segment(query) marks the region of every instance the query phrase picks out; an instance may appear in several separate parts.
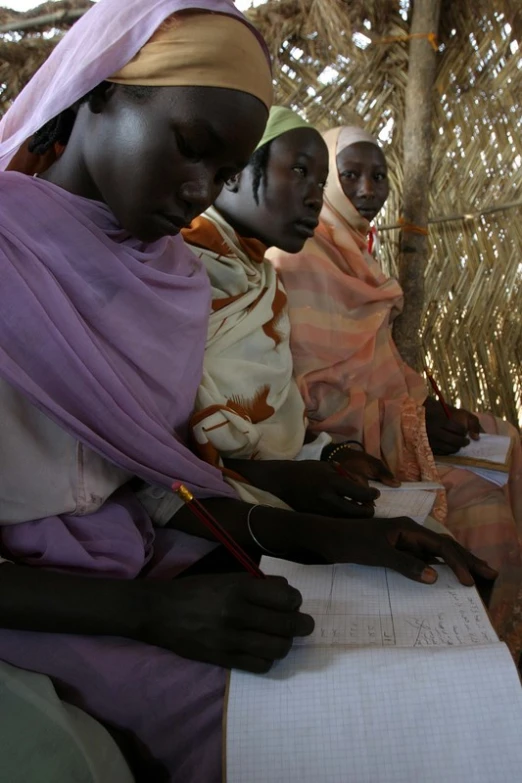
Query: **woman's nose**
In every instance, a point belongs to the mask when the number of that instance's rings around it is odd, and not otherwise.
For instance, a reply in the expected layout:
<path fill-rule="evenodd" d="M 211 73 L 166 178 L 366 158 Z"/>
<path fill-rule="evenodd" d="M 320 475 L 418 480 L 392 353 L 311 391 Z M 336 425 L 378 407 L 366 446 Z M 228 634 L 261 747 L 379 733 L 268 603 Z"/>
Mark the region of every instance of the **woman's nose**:
<path fill-rule="evenodd" d="M 205 211 L 208 207 L 212 205 L 219 195 L 222 187 L 215 182 L 213 177 L 209 174 L 197 178 L 183 183 L 179 192 L 181 197 L 189 207 L 191 213 L 196 209 L 200 212 Z"/>
<path fill-rule="evenodd" d="M 374 183 L 372 177 L 368 176 L 361 176 L 359 180 L 357 191 L 357 195 L 361 198 L 373 198 L 374 194 Z"/>

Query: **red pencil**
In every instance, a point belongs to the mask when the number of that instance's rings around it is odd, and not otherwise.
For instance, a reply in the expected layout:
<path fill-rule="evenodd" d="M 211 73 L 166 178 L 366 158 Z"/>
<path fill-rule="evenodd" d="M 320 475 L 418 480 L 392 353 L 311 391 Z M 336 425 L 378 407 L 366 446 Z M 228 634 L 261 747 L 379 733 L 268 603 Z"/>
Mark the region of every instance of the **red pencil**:
<path fill-rule="evenodd" d="M 428 379 L 434 391 L 440 402 L 444 412 L 447 418 L 450 419 L 452 418 L 450 409 L 447 404 L 441 391 L 433 377 L 426 366 L 425 371 Z"/>
<path fill-rule="evenodd" d="M 265 578 L 265 575 L 254 561 L 239 545 L 221 525 L 181 482 L 174 482 L 171 489 L 183 500 L 194 515 L 210 530 L 217 540 L 221 542 L 236 559 L 249 573 L 258 578 Z"/>

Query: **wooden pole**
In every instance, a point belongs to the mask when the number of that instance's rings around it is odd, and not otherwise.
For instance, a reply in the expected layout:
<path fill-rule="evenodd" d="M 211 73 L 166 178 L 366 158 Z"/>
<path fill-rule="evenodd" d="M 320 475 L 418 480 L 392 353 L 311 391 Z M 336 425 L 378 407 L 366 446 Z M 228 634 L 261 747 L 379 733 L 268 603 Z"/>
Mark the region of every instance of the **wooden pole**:
<path fill-rule="evenodd" d="M 438 31 L 441 0 L 414 0 L 413 4 L 409 56 L 408 81 L 406 90 L 404 136 L 403 227 L 401 231 L 399 253 L 399 277 L 405 296 L 404 312 L 396 320 L 393 333 L 398 348 L 404 360 L 417 370 L 422 369 L 421 342 L 420 330 L 424 304 L 424 277 L 428 259 L 429 245 L 428 236 L 422 232 L 427 231 L 431 166 L 433 89 L 437 62 L 437 53 L 427 35 L 431 34 L 436 37 Z"/>
<path fill-rule="evenodd" d="M 63 24 L 67 24 L 72 23 L 85 14 L 89 9 L 88 7 L 80 9 L 68 9 L 31 18 L 20 18 L 15 21 L 0 25 L 0 34 L 24 30 Z"/>

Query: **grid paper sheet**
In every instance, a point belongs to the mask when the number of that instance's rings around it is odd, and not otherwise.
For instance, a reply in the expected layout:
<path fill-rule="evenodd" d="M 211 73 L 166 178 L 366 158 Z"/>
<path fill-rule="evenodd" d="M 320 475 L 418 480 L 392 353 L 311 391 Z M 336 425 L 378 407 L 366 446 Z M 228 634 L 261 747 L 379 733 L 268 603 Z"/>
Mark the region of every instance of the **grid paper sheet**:
<path fill-rule="evenodd" d="M 301 647 L 294 650 L 287 659 L 277 664 L 268 675 L 258 676 L 240 672 L 232 673 L 229 698 L 227 738 L 227 783 L 466 783 L 518 783 L 522 778 L 522 696 L 517 673 L 506 646 L 499 643 L 484 646 L 416 649 L 378 648 Z"/>
<path fill-rule="evenodd" d="M 387 569 L 351 565 L 305 566 L 271 558 L 263 558 L 261 565 L 265 573 L 285 576 L 303 595 L 303 611 L 312 615 L 316 624 L 313 635 L 295 639 L 295 645 L 343 645 L 393 647 L 438 647 L 494 643 L 498 641 L 476 589 L 462 586 L 447 566 L 438 566 L 439 580 L 433 585 L 422 585 Z"/>
<path fill-rule="evenodd" d="M 288 657 L 263 676 L 234 671 L 231 676 L 227 714 L 226 758 L 228 783 L 443 783 L 518 783 L 522 778 L 522 688 L 508 649 L 499 642 L 475 589 L 461 586 L 447 566 L 438 567 L 439 581 L 433 586 L 423 586 L 385 569 L 356 566 L 304 566 L 264 557 L 262 565 L 265 572 L 283 575 L 304 594 L 303 609 L 314 615 L 317 628 L 311 637 L 297 641 Z"/>

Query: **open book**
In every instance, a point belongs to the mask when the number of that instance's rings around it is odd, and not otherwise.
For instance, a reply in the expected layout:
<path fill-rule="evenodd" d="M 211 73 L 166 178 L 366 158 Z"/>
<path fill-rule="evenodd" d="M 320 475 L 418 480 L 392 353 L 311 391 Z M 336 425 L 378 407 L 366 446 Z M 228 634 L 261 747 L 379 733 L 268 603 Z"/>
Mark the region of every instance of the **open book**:
<path fill-rule="evenodd" d="M 478 441 L 471 441 L 468 445 L 452 455 L 446 456 L 437 456 L 437 462 L 463 467 L 475 468 L 492 471 L 509 472 L 512 447 L 512 439 L 508 436 L 481 434 Z"/>
<path fill-rule="evenodd" d="M 461 586 L 447 567 L 439 566 L 439 581 L 431 586 L 414 583 L 387 569 L 353 566 L 304 566 L 266 558 L 261 562 L 265 572 L 283 575 L 304 594 L 303 610 L 313 614 L 317 625 L 312 636 L 297 640 L 288 658 L 277 663 L 268 675 L 259 676 L 233 671 L 229 686 L 226 745 L 227 783 L 461 783 L 496 783 L 522 780 L 522 691 L 515 666 L 505 645 L 499 642 L 475 589 Z"/>

